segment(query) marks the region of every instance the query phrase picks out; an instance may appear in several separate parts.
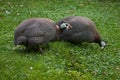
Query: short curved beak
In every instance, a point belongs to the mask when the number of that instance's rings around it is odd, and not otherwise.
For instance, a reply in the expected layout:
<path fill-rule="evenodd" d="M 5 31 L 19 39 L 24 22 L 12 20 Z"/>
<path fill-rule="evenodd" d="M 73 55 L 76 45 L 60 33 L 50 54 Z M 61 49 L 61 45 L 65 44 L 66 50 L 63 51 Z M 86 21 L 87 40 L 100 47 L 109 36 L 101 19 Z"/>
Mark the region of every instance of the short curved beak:
<path fill-rule="evenodd" d="M 101 47 L 101 49 L 104 49 L 104 47 Z"/>

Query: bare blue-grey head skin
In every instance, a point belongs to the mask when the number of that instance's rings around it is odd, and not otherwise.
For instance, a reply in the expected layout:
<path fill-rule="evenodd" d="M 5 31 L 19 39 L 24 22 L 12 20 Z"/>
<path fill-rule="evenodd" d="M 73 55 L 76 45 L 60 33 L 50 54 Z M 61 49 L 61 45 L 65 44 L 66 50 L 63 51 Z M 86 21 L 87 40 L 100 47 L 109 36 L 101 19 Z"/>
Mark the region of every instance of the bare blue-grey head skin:
<path fill-rule="evenodd" d="M 91 43 L 94 42 L 99 44 L 100 47 L 101 45 L 101 49 L 105 49 L 103 48 L 107 45 L 106 44 L 103 40 L 101 40 L 99 32 L 97 30 L 95 25 L 93 21 L 88 18 L 79 16 L 71 16 L 64 18 L 58 21 L 56 24 L 62 28 L 63 28 L 68 25 L 70 25 L 72 28 L 69 30 L 63 30 L 63 31 L 60 36 L 62 37 L 59 37 L 63 40 L 68 41 L 74 43 L 78 43 L 87 42 Z"/>
<path fill-rule="evenodd" d="M 102 39 L 100 43 L 101 49 L 104 49 L 106 46 L 105 40 L 104 42 Z"/>
<path fill-rule="evenodd" d="M 66 29 L 70 29 L 69 28 L 68 26 L 61 27 L 55 24 L 52 20 L 45 18 L 33 18 L 26 20 L 19 24 L 15 30 L 14 37 L 14 44 L 17 45 L 23 45 L 27 48 L 33 48 L 37 46 L 38 48 L 41 47 L 41 48 L 45 45 L 46 45 L 51 41 L 56 39 L 56 33 L 57 31 L 62 32 L 62 30 Z"/>
<path fill-rule="evenodd" d="M 68 30 L 72 28 L 72 26 L 68 23 L 63 23 L 60 25 L 60 29 L 64 29 Z"/>

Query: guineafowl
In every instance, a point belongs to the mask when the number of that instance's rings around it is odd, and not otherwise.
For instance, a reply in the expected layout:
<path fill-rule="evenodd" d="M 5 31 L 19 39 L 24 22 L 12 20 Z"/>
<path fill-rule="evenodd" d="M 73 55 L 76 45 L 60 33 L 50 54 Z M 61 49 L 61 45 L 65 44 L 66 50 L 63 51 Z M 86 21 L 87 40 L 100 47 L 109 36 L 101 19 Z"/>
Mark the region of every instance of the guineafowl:
<path fill-rule="evenodd" d="M 61 33 L 60 38 L 63 40 L 68 41 L 74 43 L 78 43 L 87 42 L 91 43 L 94 42 L 99 44 L 100 47 L 101 45 L 102 50 L 106 45 L 106 43 L 102 40 L 101 40 L 99 32 L 97 30 L 95 25 L 93 21 L 88 18 L 80 16 L 70 16 L 62 19 L 55 23 L 59 26 L 64 24 L 68 25 L 68 24 L 72 26 L 72 29 L 68 30 L 65 30 Z"/>
<path fill-rule="evenodd" d="M 27 50 L 36 48 L 42 52 L 42 48 L 48 44 L 48 42 L 52 41 L 58 38 L 59 36 L 56 36 L 58 35 L 61 33 L 62 29 L 67 29 L 65 28 L 69 29 L 68 25 L 67 27 L 65 26 L 60 26 L 60 27 L 55 24 L 51 19 L 43 18 L 30 18 L 32 19 L 28 19 L 20 23 L 15 30 L 14 35 L 14 44 L 17 45 L 23 45 L 25 46 Z M 56 35 L 56 32 L 58 32 L 58 34 Z"/>

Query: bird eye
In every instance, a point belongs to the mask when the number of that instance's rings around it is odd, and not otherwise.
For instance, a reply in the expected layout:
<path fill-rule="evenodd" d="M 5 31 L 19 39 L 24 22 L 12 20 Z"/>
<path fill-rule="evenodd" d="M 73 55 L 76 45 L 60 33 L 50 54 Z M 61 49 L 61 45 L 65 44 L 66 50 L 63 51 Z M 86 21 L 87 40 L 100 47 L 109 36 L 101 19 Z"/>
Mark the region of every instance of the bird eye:
<path fill-rule="evenodd" d="M 66 25 L 67 26 L 68 26 L 67 22 Z"/>

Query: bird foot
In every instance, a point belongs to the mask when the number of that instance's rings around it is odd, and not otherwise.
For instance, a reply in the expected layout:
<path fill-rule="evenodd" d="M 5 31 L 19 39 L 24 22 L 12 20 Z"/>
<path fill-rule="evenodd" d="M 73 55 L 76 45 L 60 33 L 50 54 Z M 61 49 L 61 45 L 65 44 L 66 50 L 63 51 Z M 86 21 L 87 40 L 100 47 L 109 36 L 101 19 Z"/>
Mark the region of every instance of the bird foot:
<path fill-rule="evenodd" d="M 39 52 L 42 53 L 43 53 L 43 49 L 41 48 L 39 48 Z"/>

